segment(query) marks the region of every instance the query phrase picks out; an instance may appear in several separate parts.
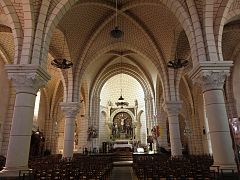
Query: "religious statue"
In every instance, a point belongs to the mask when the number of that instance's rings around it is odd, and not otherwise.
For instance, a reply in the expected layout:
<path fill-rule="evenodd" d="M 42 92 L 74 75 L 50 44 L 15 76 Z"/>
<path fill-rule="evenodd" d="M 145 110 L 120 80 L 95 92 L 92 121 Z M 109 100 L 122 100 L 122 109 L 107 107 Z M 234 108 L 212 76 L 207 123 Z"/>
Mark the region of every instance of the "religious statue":
<path fill-rule="evenodd" d="M 113 106 L 113 103 L 109 100 L 108 102 L 108 106 Z"/>
<path fill-rule="evenodd" d="M 121 132 L 125 132 L 125 121 L 124 120 L 126 119 L 122 118 L 121 121 Z"/>
<path fill-rule="evenodd" d="M 118 131 L 119 133 L 118 128 L 118 127 L 117 123 L 114 123 L 113 126 L 112 131 L 112 135 L 115 137 L 119 136 L 118 135 Z"/>
<path fill-rule="evenodd" d="M 135 106 L 138 106 L 138 102 L 136 98 L 135 101 Z"/>
<path fill-rule="evenodd" d="M 88 141 L 92 139 L 90 138 L 97 138 L 97 129 L 94 127 L 92 126 L 88 128 Z"/>

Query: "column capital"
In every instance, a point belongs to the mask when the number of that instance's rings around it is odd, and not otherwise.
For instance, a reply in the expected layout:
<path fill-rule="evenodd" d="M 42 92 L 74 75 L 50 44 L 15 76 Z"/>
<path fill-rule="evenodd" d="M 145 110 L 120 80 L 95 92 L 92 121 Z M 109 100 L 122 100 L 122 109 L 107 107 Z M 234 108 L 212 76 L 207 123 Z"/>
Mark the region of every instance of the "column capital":
<path fill-rule="evenodd" d="M 61 108 L 64 113 L 66 118 L 75 118 L 77 114 L 79 111 L 80 107 L 80 103 L 78 102 L 61 102 L 60 104 Z"/>
<path fill-rule="evenodd" d="M 168 115 L 178 115 L 181 110 L 182 106 L 182 101 L 166 101 L 163 103 L 163 107 L 165 111 L 166 111 Z"/>
<path fill-rule="evenodd" d="M 193 83 L 197 83 L 201 85 L 203 93 L 204 92 L 210 90 L 219 89 L 223 89 L 223 87 L 226 77 L 230 75 L 230 69 L 233 64 L 232 61 L 220 61 L 218 62 L 201 62 L 191 71 L 190 76 L 193 81 Z"/>
<path fill-rule="evenodd" d="M 227 76 L 229 76 L 229 72 L 224 71 L 220 71 L 216 72 L 217 71 L 212 71 L 208 70 L 210 71 L 204 71 L 200 73 L 196 79 L 194 79 L 194 82 L 199 83 L 201 85 L 202 89 L 203 92 L 211 90 L 215 90 L 217 89 L 222 90 L 223 88 L 224 83 Z"/>
<path fill-rule="evenodd" d="M 49 79 L 50 79 L 50 75 L 40 66 L 38 65 L 28 64 L 26 65 L 5 65 L 5 68 L 8 74 L 8 78 L 11 80 L 12 80 L 14 86 L 15 86 L 17 94 L 18 93 L 24 92 L 29 93 L 36 94 L 39 89 L 46 84 Z"/>

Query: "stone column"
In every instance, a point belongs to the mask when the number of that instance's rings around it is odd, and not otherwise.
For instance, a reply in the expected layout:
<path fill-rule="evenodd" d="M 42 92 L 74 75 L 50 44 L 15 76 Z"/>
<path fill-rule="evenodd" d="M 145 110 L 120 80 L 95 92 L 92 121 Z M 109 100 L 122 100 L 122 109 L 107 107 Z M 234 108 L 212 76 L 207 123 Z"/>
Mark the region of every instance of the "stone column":
<path fill-rule="evenodd" d="M 92 145 L 91 149 L 96 148 L 98 149 L 101 145 L 99 142 L 99 127 L 100 111 L 100 104 L 101 98 L 100 100 L 100 95 L 96 94 L 95 94 L 92 99 L 91 114 L 91 116 L 88 123 L 88 127 L 93 127 L 97 129 L 98 136 L 96 137 L 98 138 L 91 138 L 91 147 Z"/>
<path fill-rule="evenodd" d="M 165 112 L 161 110 L 161 114 L 157 116 L 159 126 L 160 130 L 160 134 L 158 140 L 159 138 L 159 143 L 161 147 L 167 148 L 168 147 L 167 136 L 167 129 L 166 124 L 167 116 L 166 112 Z"/>
<path fill-rule="evenodd" d="M 167 113 L 168 117 L 169 127 L 170 138 L 171 148 L 171 155 L 174 156 L 181 156 L 182 154 L 182 146 L 181 141 L 179 124 L 179 120 L 178 116 L 182 106 L 182 102 L 178 101 L 170 101 L 164 103 L 164 108 Z"/>
<path fill-rule="evenodd" d="M 226 78 L 229 74 L 229 69 L 225 68 L 210 70 L 203 66 L 199 68 L 198 73 L 193 77 L 195 82 L 196 81 L 201 84 L 203 93 L 204 103 L 206 114 L 207 119 L 209 127 L 209 131 L 211 142 L 214 161 L 214 166 L 220 166 L 220 168 L 232 168 L 236 169 L 236 164 L 234 158 L 234 153 L 232 144 L 232 140 L 230 134 L 229 124 L 226 109 L 224 98 L 223 89 L 224 82 Z"/>
<path fill-rule="evenodd" d="M 151 130 L 153 126 L 153 104 L 152 100 L 153 100 L 151 96 L 152 95 L 147 95 L 144 100 L 145 100 L 146 117 L 146 124 L 148 131 L 148 135 L 152 134 L 151 133 Z"/>
<path fill-rule="evenodd" d="M 11 129 L 7 154 L 6 164 L 4 168 L 1 172 L 1 176 L 18 176 L 19 170 L 24 170 L 28 169 L 28 161 L 29 157 L 30 141 L 32 133 L 32 127 L 34 110 L 36 95 L 40 87 L 47 83 L 50 77 L 42 68 L 36 65 L 6 65 L 5 67 L 8 73 L 8 77 L 12 80 L 13 85 L 16 90 L 16 96 Z"/>
<path fill-rule="evenodd" d="M 80 104 L 77 102 L 62 102 L 60 105 L 63 112 L 64 112 L 65 116 L 65 120 L 64 135 L 64 145 L 63 154 L 63 158 L 71 158 L 73 157 L 74 141 L 75 123 L 76 116 L 78 113 L 80 108 Z"/>

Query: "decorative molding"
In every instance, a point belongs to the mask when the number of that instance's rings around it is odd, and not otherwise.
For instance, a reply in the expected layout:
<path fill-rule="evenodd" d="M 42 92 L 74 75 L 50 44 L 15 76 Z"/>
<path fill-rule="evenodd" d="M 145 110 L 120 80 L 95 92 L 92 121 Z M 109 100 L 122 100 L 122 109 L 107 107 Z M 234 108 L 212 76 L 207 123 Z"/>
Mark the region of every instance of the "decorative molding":
<path fill-rule="evenodd" d="M 27 65 L 5 65 L 5 68 L 8 74 L 8 78 L 12 81 L 17 93 L 25 92 L 26 93 L 36 94 L 40 88 L 44 86 L 50 78 L 50 76 L 41 66 L 29 64 Z"/>
<path fill-rule="evenodd" d="M 60 104 L 61 108 L 64 113 L 66 118 L 75 118 L 78 113 L 79 113 L 80 107 L 80 103 L 78 102 L 61 102 Z"/>

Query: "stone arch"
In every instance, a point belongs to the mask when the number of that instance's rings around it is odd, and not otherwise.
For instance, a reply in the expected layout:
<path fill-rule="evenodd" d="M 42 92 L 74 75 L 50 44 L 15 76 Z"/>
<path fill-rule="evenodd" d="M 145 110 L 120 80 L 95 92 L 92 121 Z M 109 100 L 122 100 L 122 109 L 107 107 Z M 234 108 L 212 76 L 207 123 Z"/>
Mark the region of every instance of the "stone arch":
<path fill-rule="evenodd" d="M 196 64 L 198 60 L 200 61 L 203 59 L 202 54 L 200 55 L 197 49 L 203 47 L 203 43 L 201 42 L 197 42 L 196 43 L 194 34 L 196 33 L 195 30 L 196 29 L 200 30 L 199 29 L 196 24 L 196 23 L 193 24 L 191 20 L 191 18 L 189 14 L 182 5 L 179 1 L 173 0 L 169 0 L 171 1 L 159 1 L 163 4 L 173 13 L 183 28 L 186 34 L 191 47 L 191 52 L 194 66 Z M 142 1 L 142 3 L 136 2 L 129 2 L 130 5 L 134 7 L 134 6 L 143 5 L 147 5 L 145 4 L 158 6 L 159 4 L 159 2 L 155 1 L 157 2 L 152 1 L 150 2 L 146 2 Z M 192 7 L 194 5 L 191 5 L 191 6 L 190 10 L 194 9 Z M 193 14 L 196 16 L 197 13 Z"/>
<path fill-rule="evenodd" d="M 225 19 L 225 21 L 221 24 L 224 28 L 224 25 L 232 21 L 236 20 L 236 17 L 237 19 L 240 13 L 240 9 L 235 9 L 230 11 L 229 11 Z"/>
<path fill-rule="evenodd" d="M 191 45 L 191 51 L 194 59 L 197 59 L 195 57 L 197 57 L 196 52 L 196 47 L 198 44 L 196 46 L 194 35 L 192 32 L 194 32 L 192 23 L 188 13 L 185 11 L 181 4 L 177 1 L 173 1 L 165 2 L 165 1 L 161 3 L 170 8 L 170 9 L 179 21 L 180 23 L 183 27 L 186 33 L 189 40 L 189 42 Z M 56 14 L 56 16 L 54 15 L 51 16 L 47 26 L 46 31 L 45 37 L 48 37 L 49 39 L 51 33 L 50 31 L 54 29 L 56 24 L 58 24 L 58 23 L 61 18 L 77 1 L 75 0 L 74 2 L 70 3 L 67 2 L 66 4 L 58 4 L 57 8 L 55 9 L 53 14 Z M 155 5 L 159 5 L 159 3 L 153 2 L 148 3 L 144 2 L 133 3 L 127 7 L 128 6 L 124 7 L 127 9 L 130 7 L 146 4 Z M 62 10 L 66 5 L 67 9 Z M 80 77 L 81 73 L 78 73 L 80 74 L 75 77 Z M 200 55 L 199 58 L 203 56 L 203 54 Z M 76 95 L 75 98 L 72 98 L 77 100 L 77 99 Z M 91 2 L 93 4 L 97 2 Z M 160 72 L 162 71 L 160 67 Z M 195 51 L 192 50 L 195 48 Z M 55 22 L 55 26 L 54 24 L 53 22 Z M 190 35 L 191 37 L 191 38 L 189 37 Z M 69 96 L 71 95 L 70 93 Z"/>
<path fill-rule="evenodd" d="M 233 0 L 223 0 L 221 3 L 221 7 L 219 8 L 218 9 L 216 16 L 214 20 L 214 27 L 215 41 L 217 45 L 217 49 L 219 56 L 220 60 L 223 61 L 222 48 L 222 39 L 223 29 L 225 24 L 227 20 L 228 13 L 230 9 L 231 3 L 232 5 Z"/>
<path fill-rule="evenodd" d="M 154 97 L 154 92 L 152 89 L 150 84 L 147 80 L 144 74 L 135 67 L 133 65 L 127 64 L 122 64 L 122 66 L 119 65 L 121 64 L 114 65 L 110 66 L 102 71 L 98 76 L 99 78 L 93 83 L 93 87 L 91 92 L 90 93 L 90 105 L 96 109 L 96 112 L 94 112 L 94 111 L 90 113 L 90 117 L 92 117 L 92 121 L 99 119 L 97 115 L 95 114 L 99 114 L 98 111 L 98 110 L 100 107 L 100 96 L 101 90 L 106 81 L 115 75 L 120 74 L 120 73 L 127 74 L 131 76 L 137 80 L 139 82 L 143 89 L 145 96 L 151 95 L 151 97 Z"/>
<path fill-rule="evenodd" d="M 6 64 L 11 64 L 11 59 L 10 58 L 3 47 L 1 45 L 0 48 L 0 57 L 4 62 Z"/>
<path fill-rule="evenodd" d="M 150 94 L 154 97 L 153 89 L 152 89 L 150 84 L 148 84 L 148 83 L 145 76 L 137 69 L 135 67 L 128 64 L 122 64 L 122 66 L 118 65 L 114 65 L 107 68 L 102 74 L 100 78 L 98 78 L 94 84 L 92 89 L 93 89 L 90 93 L 90 95 L 97 94 L 95 95 L 100 96 L 100 93 L 102 88 L 106 81 L 115 75 L 122 73 L 130 75 L 138 81 L 142 87 L 144 91 L 145 95 Z"/>
<path fill-rule="evenodd" d="M 76 76 L 75 74 L 76 79 L 74 81 L 75 86 L 75 90 L 73 95 L 74 97 L 74 101 L 76 101 L 78 100 L 78 96 L 79 90 L 78 92 L 79 87 L 78 82 L 80 82 L 83 74 L 84 73 L 86 69 L 82 69 L 81 68 L 81 72 L 79 72 Z M 119 43 L 114 43 L 116 44 L 112 44 L 102 49 L 97 53 L 96 54 L 90 62 L 95 60 L 102 56 L 104 54 L 109 52 L 115 48 L 118 47 Z M 142 54 L 140 50 L 136 49 L 128 44 L 126 44 L 122 42 L 121 44 L 129 50 L 138 54 L 144 58 L 150 61 L 151 58 L 143 54 Z M 162 85 L 166 84 L 167 86 L 167 75 L 165 73 L 163 74 L 160 67 L 159 68 L 159 64 L 154 64 L 157 70 L 158 70 L 159 76 L 161 80 Z M 84 67 L 86 68 L 86 66 Z"/>
<path fill-rule="evenodd" d="M 14 39 L 15 49 L 14 64 L 16 64 L 20 63 L 21 57 L 22 48 L 23 40 L 23 33 L 22 26 L 20 22 L 19 18 L 13 5 L 11 1 L 12 0 L 0 0 L 0 4 L 1 4 L 3 8 L 5 13 L 6 13 L 11 25 L 12 25 L 11 28 L 13 33 Z"/>

